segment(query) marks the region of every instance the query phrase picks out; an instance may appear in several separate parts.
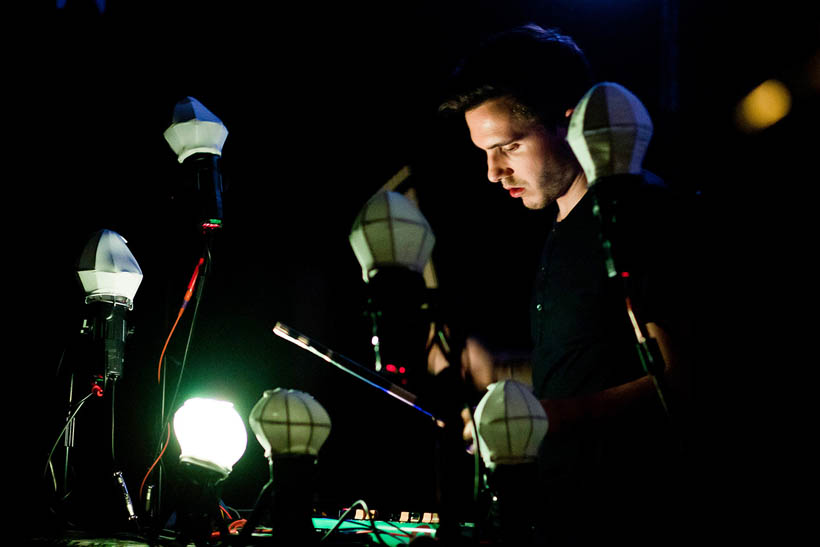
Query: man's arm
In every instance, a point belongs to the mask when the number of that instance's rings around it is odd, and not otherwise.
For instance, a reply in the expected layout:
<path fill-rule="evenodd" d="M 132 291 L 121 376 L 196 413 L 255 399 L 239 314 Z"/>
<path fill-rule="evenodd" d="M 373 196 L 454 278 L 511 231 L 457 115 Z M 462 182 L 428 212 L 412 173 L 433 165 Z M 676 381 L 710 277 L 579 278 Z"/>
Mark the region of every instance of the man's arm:
<path fill-rule="evenodd" d="M 644 376 L 630 382 L 589 395 L 563 399 L 550 399 L 541 401 L 549 421 L 548 435 L 571 431 L 584 427 L 595 427 L 653 408 L 660 409 L 659 395 L 650 376 Z M 663 377 L 659 379 L 663 388 L 664 396 L 667 400 L 680 401 L 688 396 L 690 386 L 689 375 L 690 368 L 684 346 L 685 337 L 683 332 L 675 336 L 655 323 L 647 323 L 646 328 L 647 334 L 657 342 L 664 362 Z"/>

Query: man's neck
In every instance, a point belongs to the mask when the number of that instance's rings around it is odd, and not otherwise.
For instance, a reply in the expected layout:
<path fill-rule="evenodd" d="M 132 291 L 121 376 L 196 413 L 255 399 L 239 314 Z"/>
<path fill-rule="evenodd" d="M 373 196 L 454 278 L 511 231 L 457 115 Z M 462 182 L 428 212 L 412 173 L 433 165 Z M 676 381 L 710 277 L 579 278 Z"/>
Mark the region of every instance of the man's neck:
<path fill-rule="evenodd" d="M 582 170 L 576 178 L 575 178 L 567 192 L 556 200 L 558 207 L 558 212 L 555 221 L 560 222 L 564 220 L 583 197 L 586 193 L 588 189 L 588 183 L 584 172 Z"/>

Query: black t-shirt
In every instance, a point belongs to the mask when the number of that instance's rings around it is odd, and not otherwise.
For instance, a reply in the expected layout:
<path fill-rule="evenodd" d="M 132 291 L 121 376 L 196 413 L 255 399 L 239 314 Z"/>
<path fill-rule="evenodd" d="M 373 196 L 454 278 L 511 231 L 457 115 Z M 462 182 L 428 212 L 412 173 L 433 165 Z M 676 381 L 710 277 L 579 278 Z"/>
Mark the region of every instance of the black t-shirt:
<path fill-rule="evenodd" d="M 648 173 L 640 177 L 628 176 L 604 180 L 588 192 L 562 222 L 552 222 L 535 282 L 532 305 L 533 377 L 535 395 L 541 399 L 558 399 L 594 393 L 645 376 L 636 345 L 636 337 L 627 313 L 625 297 L 628 293 L 638 320 L 666 326 L 684 312 L 688 263 L 681 206 L 663 182 Z M 591 532 L 597 524 L 620 522 L 632 510 L 637 515 L 664 496 L 664 469 L 668 463 L 670 436 L 660 403 L 630 420 L 571 434 L 546 435 L 540 454 L 544 511 L 553 515 L 544 525 L 557 535 L 556 544 Z M 617 273 L 628 272 L 629 277 L 608 277 L 602 237 L 610 242 Z M 593 213 L 594 197 L 604 212 L 600 217 Z"/>
<path fill-rule="evenodd" d="M 597 185 L 585 195 L 562 222 L 553 222 L 545 244 L 535 282 L 532 305 L 533 379 L 535 394 L 540 398 L 563 398 L 593 393 L 645 375 L 635 347 L 636 339 L 627 311 L 625 298 L 628 293 L 639 322 L 668 323 L 684 312 L 681 306 L 685 291 L 684 272 L 689 265 L 683 248 L 682 221 L 670 192 L 660 180 L 648 173 L 642 177 L 629 176 L 609 179 Z M 617 274 L 613 279 L 607 275 L 602 237 L 610 242 Z M 598 218 L 592 213 L 594 197 L 604 211 Z"/>

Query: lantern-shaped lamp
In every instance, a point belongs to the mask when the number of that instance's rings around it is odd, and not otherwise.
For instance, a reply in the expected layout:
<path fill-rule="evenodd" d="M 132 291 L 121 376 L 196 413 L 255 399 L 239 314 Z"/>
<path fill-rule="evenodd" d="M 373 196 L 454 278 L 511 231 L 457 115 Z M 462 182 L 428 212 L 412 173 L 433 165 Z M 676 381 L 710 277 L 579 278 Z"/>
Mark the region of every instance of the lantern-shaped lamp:
<path fill-rule="evenodd" d="M 179 163 L 183 163 L 190 156 L 199 153 L 221 156 L 223 147 L 228 135 L 228 131 L 222 121 L 194 97 L 186 97 L 175 105 L 171 124 L 164 133 L 164 137 L 177 156 Z"/>
<path fill-rule="evenodd" d="M 92 235 L 83 250 L 77 264 L 77 273 L 86 296 L 86 302 L 95 301 L 111 301 L 125 306 L 129 309 L 133 309 L 133 299 L 143 278 L 142 272 L 135 258 L 127 246 L 127 241 L 119 234 L 110 230 L 101 230 Z"/>
<path fill-rule="evenodd" d="M 223 216 L 223 185 L 220 161 L 223 147 L 228 135 L 228 130 L 219 118 L 193 97 L 186 97 L 175 105 L 171 124 L 164 133 L 164 137 L 176 155 L 178 162 L 184 164 L 187 177 L 198 194 L 196 199 L 200 225 L 205 233 L 213 233 L 222 226 Z"/>
<path fill-rule="evenodd" d="M 514 380 L 508 380 L 491 384 L 476 408 L 475 414 L 480 452 L 487 468 L 492 470 L 497 464 L 508 465 L 534 462 L 537 458 L 538 451 L 548 428 L 548 421 L 545 411 L 528 386 Z"/>
<path fill-rule="evenodd" d="M 361 266 L 364 280 L 368 282 L 382 267 L 403 267 L 421 274 L 431 255 L 435 241 L 435 237 L 429 224 L 418 208 L 407 198 L 398 192 L 384 191 L 376 194 L 365 205 L 355 220 L 349 239 L 355 255 Z"/>
<path fill-rule="evenodd" d="M 311 395 L 297 390 L 277 388 L 265 391 L 252 410 L 249 419 L 250 426 L 268 458 L 270 470 L 270 479 L 261 492 L 251 515 L 243 528 L 242 535 L 249 538 L 259 522 L 269 517 L 275 540 L 283 544 L 308 545 L 315 542 L 316 534 L 312 519 L 317 464 L 319 451 L 330 434 L 331 424 L 328 413 Z"/>
<path fill-rule="evenodd" d="M 653 125 L 647 109 L 637 97 L 621 85 L 610 82 L 603 82 L 592 87 L 582 98 L 574 110 L 569 123 L 567 140 L 583 169 L 591 186 L 603 177 L 624 174 L 639 174 L 653 131 Z"/>
<path fill-rule="evenodd" d="M 375 359 L 375 370 L 389 377 L 391 381 L 411 390 L 418 389 L 426 371 L 425 346 L 429 328 L 429 319 L 424 311 L 429 298 L 422 273 L 431 256 L 435 240 L 430 224 L 412 201 L 400 193 L 383 190 L 370 198 L 355 220 L 349 238 L 354 253 L 361 267 L 363 279 L 367 284 L 368 312 L 372 321 L 372 343 Z"/>
<path fill-rule="evenodd" d="M 133 300 L 143 278 L 142 272 L 125 239 L 116 232 L 109 230 L 101 230 L 92 235 L 82 251 L 77 263 L 77 275 L 85 293 L 85 301 L 91 309 L 91 317 L 85 320 L 83 332 L 90 333 L 95 344 L 103 346 L 99 354 L 104 356 L 104 377 L 108 380 L 116 380 L 123 374 L 125 357 L 125 343 L 128 332 L 126 325 L 126 311 L 133 309 Z"/>
<path fill-rule="evenodd" d="M 505 545 L 529 546 L 534 540 L 535 511 L 531 503 L 532 487 L 537 478 L 537 459 L 540 446 L 548 430 L 548 421 L 545 411 L 528 386 L 511 379 L 491 384 L 475 411 L 479 448 L 488 473 L 487 482 L 492 501 L 487 524 L 491 533 Z"/>

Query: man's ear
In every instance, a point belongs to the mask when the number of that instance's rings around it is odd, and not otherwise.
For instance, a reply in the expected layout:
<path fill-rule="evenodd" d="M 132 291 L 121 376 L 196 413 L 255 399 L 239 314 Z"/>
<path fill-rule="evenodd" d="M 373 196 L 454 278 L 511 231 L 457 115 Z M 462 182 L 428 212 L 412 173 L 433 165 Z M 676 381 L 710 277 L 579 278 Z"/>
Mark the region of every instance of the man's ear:
<path fill-rule="evenodd" d="M 573 112 L 574 112 L 574 108 L 571 108 L 566 110 L 565 115 L 566 118 L 570 118 Z"/>

